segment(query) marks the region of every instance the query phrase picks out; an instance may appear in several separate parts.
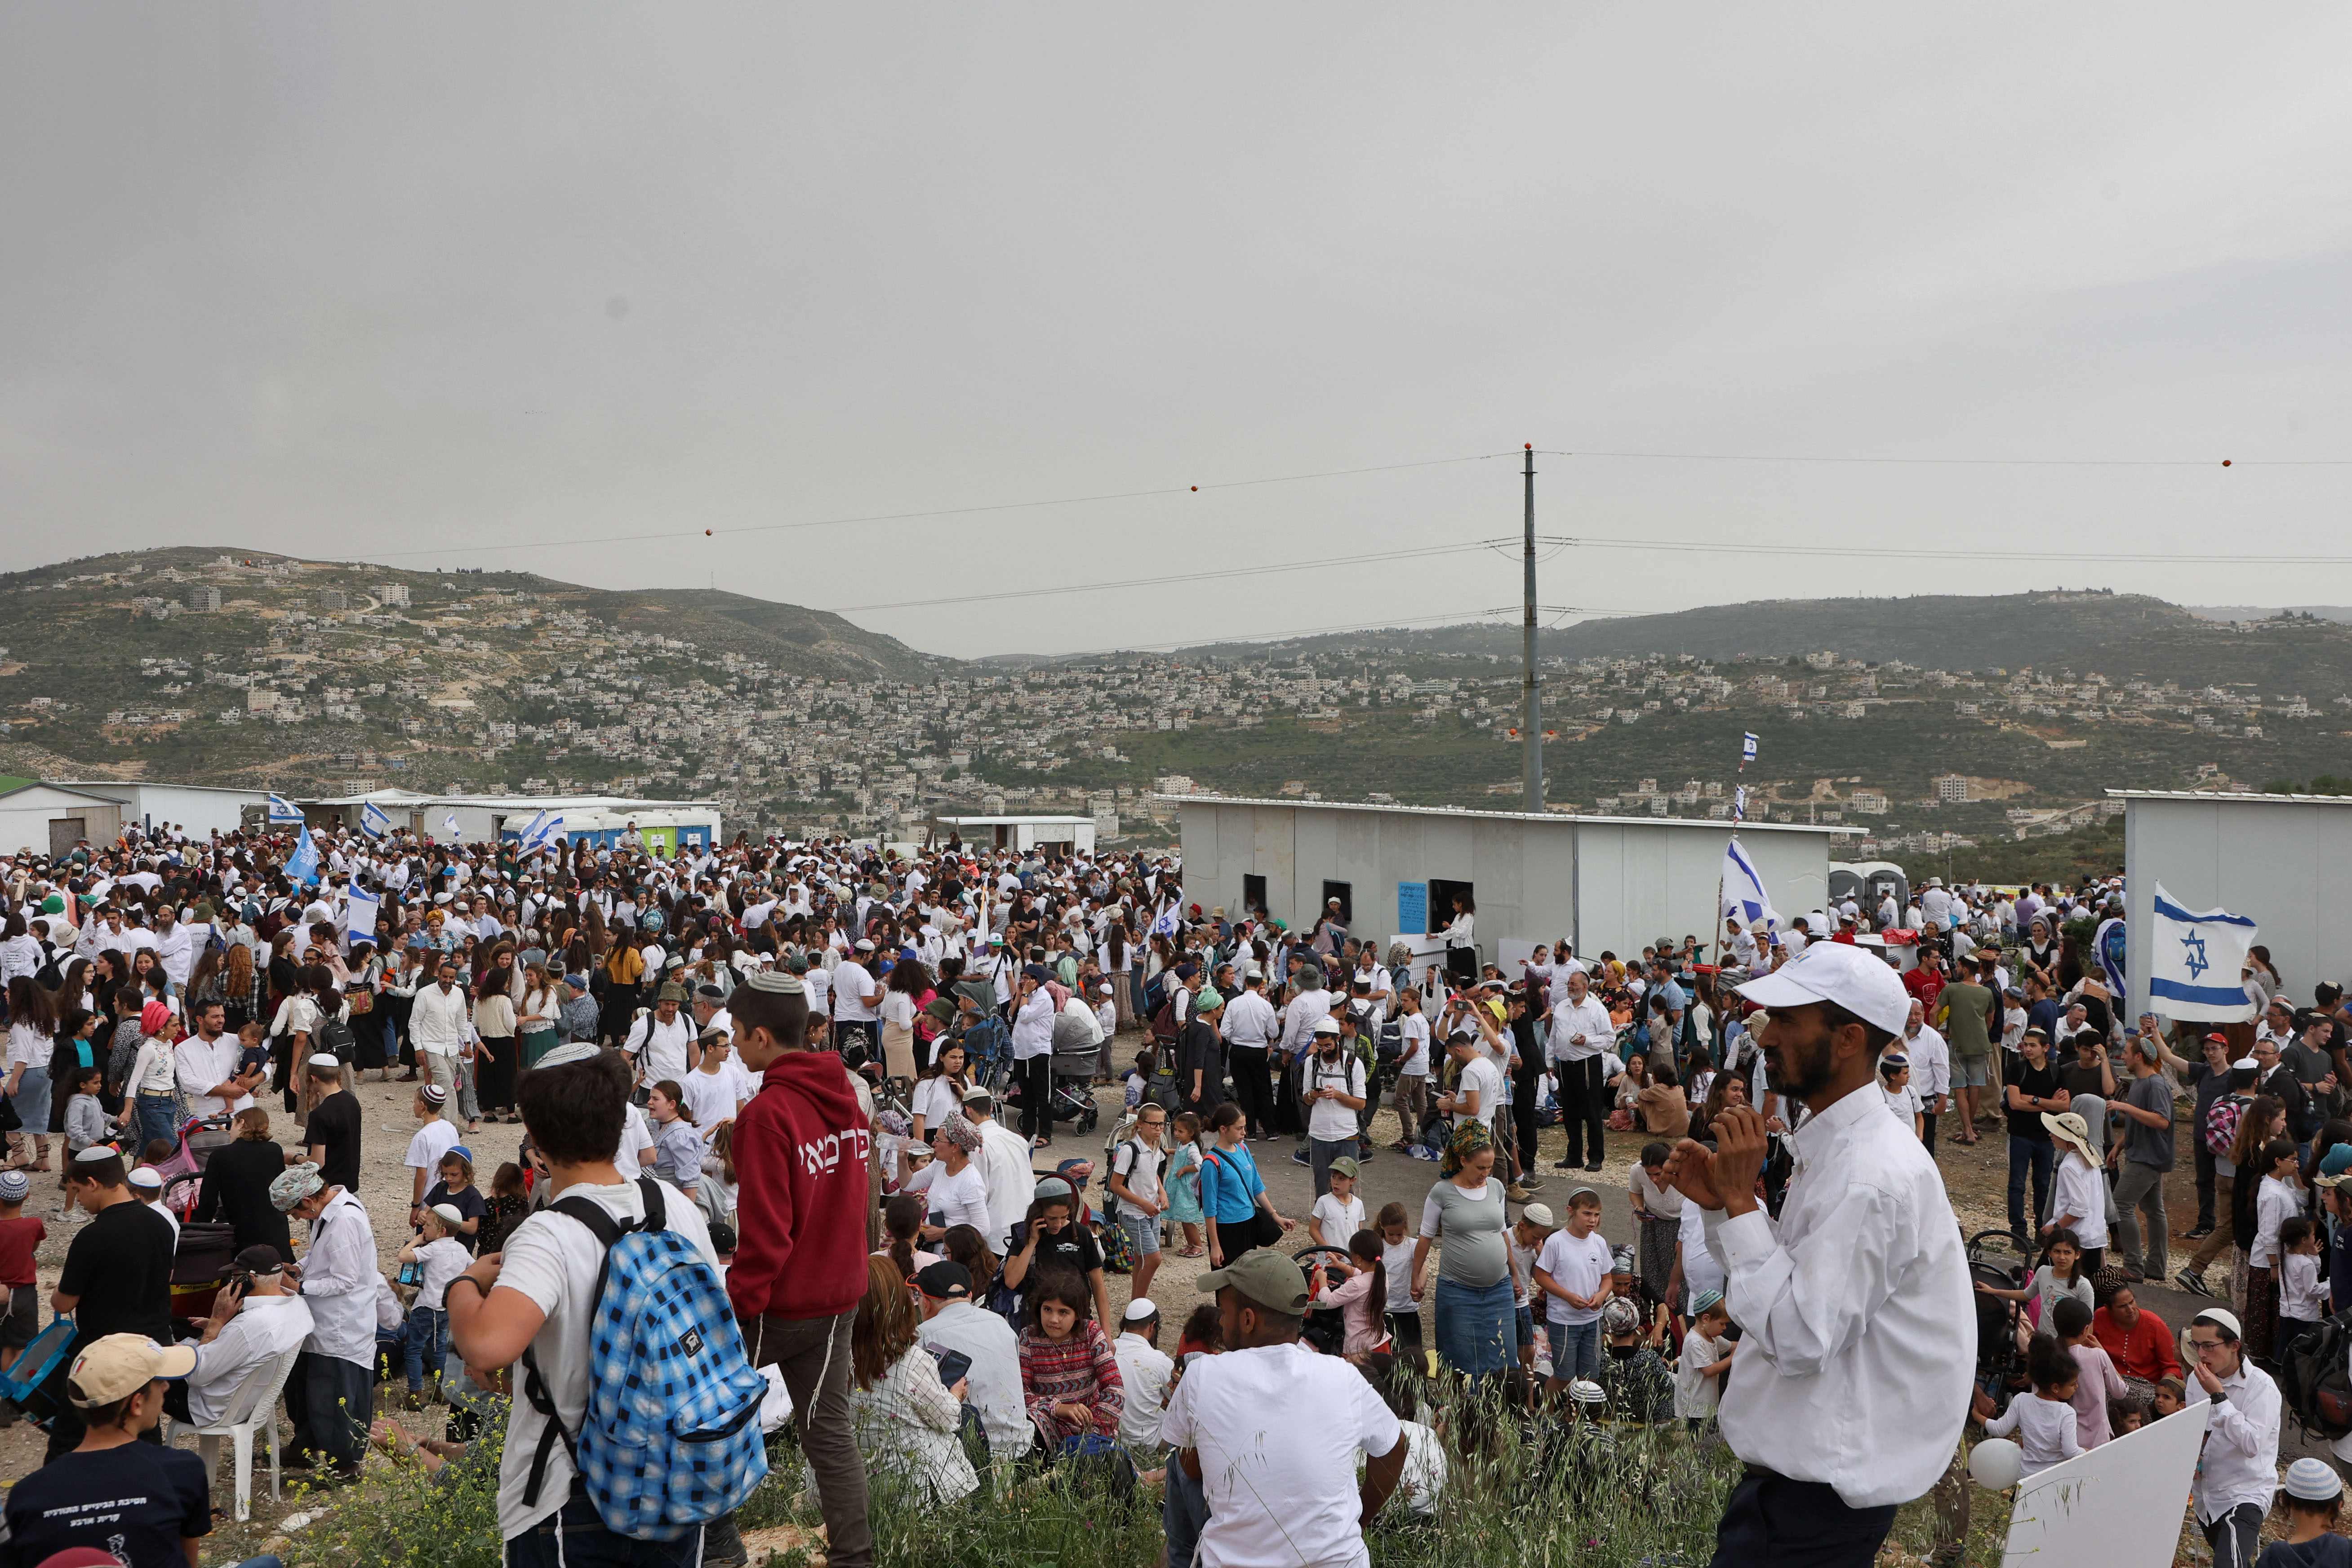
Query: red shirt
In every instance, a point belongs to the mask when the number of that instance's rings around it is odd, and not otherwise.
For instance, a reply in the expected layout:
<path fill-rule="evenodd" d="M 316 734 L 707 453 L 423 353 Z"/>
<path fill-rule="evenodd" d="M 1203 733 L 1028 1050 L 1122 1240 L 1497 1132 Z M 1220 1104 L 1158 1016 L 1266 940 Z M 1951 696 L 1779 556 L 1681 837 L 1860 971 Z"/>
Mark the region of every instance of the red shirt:
<path fill-rule="evenodd" d="M 0 1220 L 0 1286 L 12 1287 L 34 1285 L 37 1279 L 34 1258 L 35 1248 L 46 1236 L 46 1226 L 40 1218 L 20 1215 Z"/>
<path fill-rule="evenodd" d="M 875 1208 L 868 1175 L 872 1151 L 871 1131 L 838 1052 L 787 1053 L 764 1070 L 759 1091 L 736 1117 L 731 1148 L 738 1172 L 739 1247 L 725 1284 L 749 1339 L 753 1320 L 766 1315 L 793 1321 L 835 1316 L 855 1309 L 865 1293 L 867 1264 L 866 1217 Z"/>
<path fill-rule="evenodd" d="M 1940 972 L 1931 971 L 1922 967 L 1905 972 L 1901 977 L 1904 986 L 1911 995 L 1920 1001 L 1926 1013 L 1932 1017 L 1938 995 L 1948 983 Z"/>
<path fill-rule="evenodd" d="M 2182 1376 L 2182 1370 L 2169 1329 L 2150 1310 L 2140 1308 L 2131 1331 L 2124 1331 L 2106 1308 L 2095 1310 L 2093 1324 L 2095 1335 L 2124 1376 L 2154 1383 L 2167 1376 Z"/>

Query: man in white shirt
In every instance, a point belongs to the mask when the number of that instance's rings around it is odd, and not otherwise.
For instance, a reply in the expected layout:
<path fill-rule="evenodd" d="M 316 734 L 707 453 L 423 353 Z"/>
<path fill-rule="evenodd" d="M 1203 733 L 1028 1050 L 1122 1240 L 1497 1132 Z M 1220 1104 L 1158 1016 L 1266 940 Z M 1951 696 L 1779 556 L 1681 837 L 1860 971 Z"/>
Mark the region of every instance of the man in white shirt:
<path fill-rule="evenodd" d="M 694 1069 L 678 1081 L 685 1091 L 687 1118 L 707 1139 L 721 1121 L 731 1121 L 759 1088 L 739 1060 L 733 1058 L 730 1036 L 715 1032 L 704 1036 L 700 1058 Z"/>
<path fill-rule="evenodd" d="M 1923 1145 L 1932 1156 L 1935 1152 L 1937 1119 L 1948 1107 L 1950 1080 L 1950 1056 L 1948 1043 L 1937 1030 L 1926 1024 L 1924 1005 L 1915 999 L 1910 1005 L 1903 1048 L 1911 1067 L 1910 1088 L 1919 1102 Z"/>
<path fill-rule="evenodd" d="M 962 1101 L 964 1116 L 980 1130 L 982 1142 L 977 1163 L 981 1165 L 993 1234 L 990 1238 L 992 1250 L 1001 1257 L 1007 1255 L 1012 1225 L 1024 1217 L 1034 1196 L 1037 1181 L 1028 1141 L 996 1119 L 994 1096 L 987 1089 L 976 1087 L 965 1092 Z"/>
<path fill-rule="evenodd" d="M 167 905 L 159 910 L 154 946 L 159 961 L 174 987 L 184 989 L 195 961 L 196 951 L 191 928 L 180 921 L 173 907 Z"/>
<path fill-rule="evenodd" d="M 315 1327 L 308 1302 L 289 1291 L 284 1260 L 274 1247 L 265 1244 L 244 1248 L 233 1258 L 235 1268 L 252 1277 L 251 1290 L 240 1293 L 236 1284 L 225 1285 L 216 1295 L 213 1314 L 206 1320 L 196 1350 L 196 1366 L 184 1382 L 174 1383 L 166 1390 L 166 1411 L 175 1418 L 202 1427 L 224 1418 L 236 1392 L 258 1365 L 301 1347 Z"/>
<path fill-rule="evenodd" d="M 648 1086 L 666 1079 L 681 1080 L 691 1071 L 699 1047 L 691 1020 L 680 1015 L 686 993 L 681 985 L 670 981 L 660 985 L 655 1010 L 635 1021 L 622 1047 L 624 1053 L 635 1064 L 638 1085 Z"/>
<path fill-rule="evenodd" d="M 2217 1306 L 2200 1312 L 2190 1325 L 2189 1403 L 2210 1402 L 2211 1409 L 2192 1489 L 2192 1510 L 2212 1552 L 2212 1568 L 2252 1568 L 2260 1550 L 2259 1531 L 2278 1485 L 2277 1469 L 2283 1398 L 2273 1379 L 2243 1357 L 2239 1321 L 2229 1310 Z"/>
<path fill-rule="evenodd" d="M 1125 1392 L 1118 1439 L 1140 1470 L 1155 1468 L 1161 1452 L 1160 1429 L 1174 1365 L 1171 1357 L 1157 1347 L 1161 1329 L 1160 1310 L 1148 1297 L 1131 1300 L 1123 1311 L 1122 1330 L 1112 1344 Z"/>
<path fill-rule="evenodd" d="M 1307 1296 L 1299 1268 L 1289 1258 L 1272 1248 L 1255 1248 L 1199 1279 L 1199 1289 L 1216 1293 L 1227 1351 L 1192 1362 L 1168 1403 L 1160 1438 L 1179 1451 L 1169 1460 L 1204 1494 L 1209 1517 L 1196 1545 L 1202 1568 L 1248 1568 L 1269 1563 L 1305 1563 L 1318 1568 L 1370 1568 L 1362 1522 L 1375 1518 L 1402 1473 L 1408 1447 L 1399 1421 L 1357 1369 L 1339 1358 L 1320 1355 L 1297 1342 Z"/>
<path fill-rule="evenodd" d="M 1245 978 L 1240 994 L 1228 1001 L 1221 1019 L 1221 1031 L 1226 1046 L 1234 1094 L 1245 1116 L 1245 1135 L 1261 1138 L 1270 1131 L 1275 1115 L 1269 1052 L 1283 1026 L 1272 1004 L 1264 994 L 1264 975 L 1254 972 Z"/>
<path fill-rule="evenodd" d="M 411 1009 L 410 1037 L 427 1081 L 445 1090 L 444 1115 L 454 1121 L 460 1114 L 456 1094 L 458 1061 L 470 1024 L 466 994 L 456 985 L 457 966 L 454 959 L 444 955 L 438 962 L 434 984 L 418 988 Z"/>
<path fill-rule="evenodd" d="M 223 1004 L 214 1001 L 196 1004 L 192 1007 L 194 1033 L 173 1047 L 174 1072 L 192 1114 L 204 1118 L 252 1108 L 254 1090 L 258 1088 L 266 1073 L 260 1067 L 241 1077 L 236 1070 L 241 1048 L 237 1038 L 225 1035 Z"/>
<path fill-rule="evenodd" d="M 1355 1150 L 1359 1133 L 1357 1115 L 1367 1100 L 1364 1063 L 1355 1052 L 1343 1047 L 1339 1021 L 1328 1016 L 1314 1025 L 1313 1047 L 1302 1067 L 1300 1100 L 1307 1109 L 1308 1146 L 1316 1195 L 1318 1199 L 1329 1191 L 1330 1162 Z"/>
<path fill-rule="evenodd" d="M 268 1188 L 272 1204 L 290 1217 L 309 1222 L 311 1240 L 299 1271 L 300 1294 L 311 1311 L 312 1330 L 304 1342 L 307 1366 L 299 1424 L 307 1447 L 331 1461 L 339 1477 L 356 1479 L 366 1447 L 373 1414 L 377 1299 L 383 1283 L 371 1222 L 363 1204 L 341 1186 L 325 1186 L 316 1165 L 306 1163 L 289 1167 Z"/>
<path fill-rule="evenodd" d="M 1610 1097 L 1601 1071 L 1601 1056 L 1615 1040 L 1615 1029 L 1606 1005 L 1591 994 L 1588 977 L 1580 971 L 1571 971 L 1565 979 L 1563 993 L 1552 1007 L 1546 1049 L 1555 1075 L 1567 1148 L 1557 1168 L 1572 1169 L 1581 1163 L 1588 1171 L 1600 1171 L 1604 1160 L 1603 1138 Z"/>
<path fill-rule="evenodd" d="M 1050 1102 L 1053 1024 L 1055 1013 L 1051 995 L 1037 973 L 1024 972 L 1019 979 L 1020 999 L 1013 1016 L 1010 1042 L 1014 1077 L 1021 1095 L 1021 1132 L 1031 1139 L 1035 1148 L 1049 1144 L 1054 1120 Z"/>
<path fill-rule="evenodd" d="M 1735 1107 L 1715 1119 L 1716 1150 L 1685 1138 L 1669 1158 L 1667 1178 L 1701 1209 L 1708 1247 L 1727 1270 L 1727 1294 L 1748 1369 L 1729 1380 L 1719 1409 L 1722 1434 L 1748 1468 L 1718 1524 L 1718 1563 L 1793 1561 L 1864 1568 L 1874 1561 L 1899 1504 L 1926 1493 L 1947 1471 L 1969 1407 L 1976 1355 L 1973 1295 L 1949 1202 L 1934 1163 L 1911 1131 L 1888 1115 L 1875 1085 L 1877 1058 L 1906 1026 L 1910 996 L 1878 956 L 1854 945 L 1823 942 L 1738 989 L 1770 1014 L 1759 1039 L 1772 1086 L 1812 1113 L 1793 1136 L 1796 1161 L 1776 1233 L 1754 1193 L 1770 1140 L 1760 1110 Z"/>
<path fill-rule="evenodd" d="M 945 1260 L 920 1268 L 916 1275 L 917 1300 L 922 1318 L 918 1342 L 928 1351 L 961 1352 L 971 1361 L 966 1378 L 968 1402 L 979 1412 L 993 1468 L 1011 1466 L 1026 1457 L 1034 1446 L 1035 1430 L 1027 1415 L 1015 1332 L 1002 1316 L 982 1310 L 971 1301 L 971 1276 L 962 1265 Z"/>

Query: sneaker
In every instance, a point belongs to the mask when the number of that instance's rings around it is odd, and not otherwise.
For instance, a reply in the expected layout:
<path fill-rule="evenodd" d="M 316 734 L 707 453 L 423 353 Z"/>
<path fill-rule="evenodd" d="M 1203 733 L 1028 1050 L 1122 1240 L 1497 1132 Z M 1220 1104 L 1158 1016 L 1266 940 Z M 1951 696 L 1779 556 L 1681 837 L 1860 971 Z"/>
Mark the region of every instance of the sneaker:
<path fill-rule="evenodd" d="M 1515 1184 L 1507 1187 L 1506 1196 L 1510 1202 L 1525 1204 L 1532 1195 L 1530 1190 L 1523 1186 Z"/>
<path fill-rule="evenodd" d="M 1292 1163 L 1303 1166 L 1311 1166 L 1311 1159 L 1307 1150 L 1302 1148 L 1295 1151 L 1292 1159 Z"/>
<path fill-rule="evenodd" d="M 2215 1226 L 2210 1224 L 2201 1224 L 2185 1234 L 2185 1239 L 2194 1241 L 2202 1240 L 2211 1234 Z"/>
<path fill-rule="evenodd" d="M 1531 1192 L 1541 1189 L 1546 1184 L 1546 1179 L 1529 1173 L 1522 1173 L 1518 1185 Z"/>
<path fill-rule="evenodd" d="M 2215 1294 L 2200 1274 L 2184 1266 L 2173 1278 L 2175 1284 L 2187 1292 L 2210 1298 Z"/>

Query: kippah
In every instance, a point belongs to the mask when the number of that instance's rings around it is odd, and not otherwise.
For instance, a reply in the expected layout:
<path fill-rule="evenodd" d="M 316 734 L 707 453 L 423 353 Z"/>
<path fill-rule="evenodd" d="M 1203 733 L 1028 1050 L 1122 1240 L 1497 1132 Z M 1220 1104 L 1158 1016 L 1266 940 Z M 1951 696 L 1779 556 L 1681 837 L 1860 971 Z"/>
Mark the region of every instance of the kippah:
<path fill-rule="evenodd" d="M 163 1180 L 153 1167 L 142 1165 L 130 1173 L 128 1178 L 130 1184 L 143 1188 L 152 1188 L 160 1192 L 163 1185 Z"/>
<path fill-rule="evenodd" d="M 318 1053 L 309 1058 L 306 1066 L 312 1069 L 340 1069 L 342 1064 L 339 1058 L 329 1053 Z"/>
<path fill-rule="evenodd" d="M 429 1103 L 437 1104 L 445 1102 L 446 1098 L 446 1090 L 439 1084 L 426 1084 L 420 1089 L 420 1096 Z"/>
<path fill-rule="evenodd" d="M 594 1058 L 602 1054 L 602 1047 L 593 1042 L 580 1041 L 561 1045 L 549 1050 L 535 1063 L 535 1068 L 541 1069 L 572 1064 Z"/>
<path fill-rule="evenodd" d="M 119 1152 L 110 1145 L 100 1144 L 85 1148 L 75 1155 L 76 1163 L 93 1164 L 120 1158 Z"/>
<path fill-rule="evenodd" d="M 804 994 L 806 988 L 804 984 L 796 974 L 769 971 L 754 971 L 745 978 L 744 984 L 750 989 L 764 993 L 782 994 Z"/>

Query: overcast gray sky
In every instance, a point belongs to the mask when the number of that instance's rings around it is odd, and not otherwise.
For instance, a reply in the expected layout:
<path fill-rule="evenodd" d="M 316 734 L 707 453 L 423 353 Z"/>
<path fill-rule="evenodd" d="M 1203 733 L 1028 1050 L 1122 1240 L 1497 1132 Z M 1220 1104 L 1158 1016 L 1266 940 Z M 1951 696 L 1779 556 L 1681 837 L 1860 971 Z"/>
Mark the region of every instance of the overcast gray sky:
<path fill-rule="evenodd" d="M 1220 491 L 1219 482 L 1517 449 L 2198 458 L 2176 468 L 1874 468 L 1542 458 L 1538 524 L 1547 533 L 2004 548 L 2342 553 L 2352 467 L 2262 468 L 2256 458 L 2351 458 L 2352 12 L 2332 7 L 1032 6 L 40 5 L 0 8 L 0 566 L 173 542 L 535 571 L 596 584 L 719 585 L 827 608 L 972 594 L 970 606 L 858 613 L 859 623 L 956 656 L 1257 635 L 1507 605 L 1518 596 L 1516 563 L 1484 554 L 992 604 L 986 593 L 1512 535 L 1521 506 L 1513 458 Z M 1546 603 L 1647 611 L 1759 596 L 2105 584 L 2198 603 L 2352 602 L 2352 567 L 1733 558 L 1591 550 L 1545 567 Z M 768 525 L 1199 484 L 1202 492 L 855 526 Z"/>

